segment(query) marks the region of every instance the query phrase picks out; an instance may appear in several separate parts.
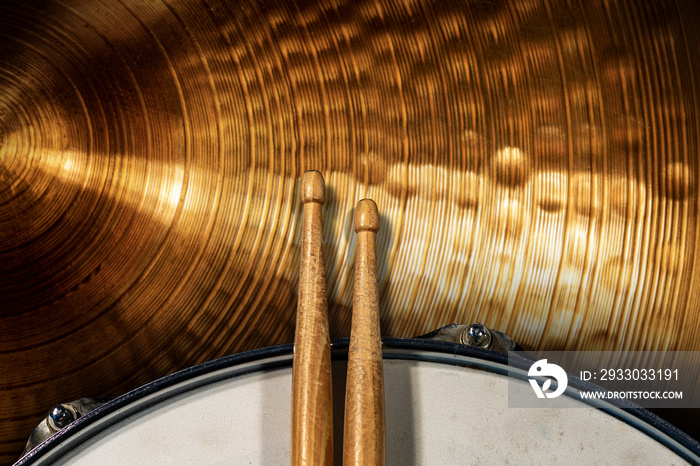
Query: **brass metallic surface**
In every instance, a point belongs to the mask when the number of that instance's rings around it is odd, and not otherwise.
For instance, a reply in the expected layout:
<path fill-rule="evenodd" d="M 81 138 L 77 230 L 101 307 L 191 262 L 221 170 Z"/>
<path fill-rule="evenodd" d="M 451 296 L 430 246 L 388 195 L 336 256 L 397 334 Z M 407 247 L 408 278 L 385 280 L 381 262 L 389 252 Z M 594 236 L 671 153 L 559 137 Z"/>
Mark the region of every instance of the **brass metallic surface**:
<path fill-rule="evenodd" d="M 300 177 L 308 168 L 321 171 L 327 185 L 323 210 L 331 337 L 349 336 L 355 241 L 352 212 L 358 200 L 372 197 L 382 213 L 377 242 L 382 336 L 416 336 L 454 322 L 477 322 L 510 335 L 525 349 L 700 349 L 700 234 L 698 219 L 700 38 L 693 0 L 528 0 L 518 1 L 358 0 L 266 2 L 93 0 L 1 1 L 0 8 L 0 464 L 16 460 L 30 431 L 56 402 L 80 398 L 115 395 L 183 367 L 235 352 L 293 340 L 301 235 Z"/>

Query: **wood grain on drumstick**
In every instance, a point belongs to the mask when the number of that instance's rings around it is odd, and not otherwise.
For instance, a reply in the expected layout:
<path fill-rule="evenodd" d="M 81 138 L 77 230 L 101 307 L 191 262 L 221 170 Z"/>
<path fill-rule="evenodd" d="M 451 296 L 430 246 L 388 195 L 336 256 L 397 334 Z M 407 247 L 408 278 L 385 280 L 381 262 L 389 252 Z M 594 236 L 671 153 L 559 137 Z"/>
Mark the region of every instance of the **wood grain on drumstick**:
<path fill-rule="evenodd" d="M 332 436 L 332 392 L 330 342 L 328 318 L 322 224 L 322 205 L 324 201 L 325 189 L 323 177 L 318 171 L 308 171 L 303 176 L 301 188 L 301 198 L 303 205 L 303 231 L 294 352 L 292 390 L 292 426 L 291 465 L 309 465 L 332 464 L 333 459 Z"/>
<path fill-rule="evenodd" d="M 384 465 L 386 460 L 385 449 L 385 421 L 383 367 L 381 345 L 379 314 L 379 298 L 377 278 L 376 236 L 379 226 L 379 216 L 377 207 L 374 201 L 367 199 L 359 201 L 355 211 L 354 225 L 357 236 L 353 308 L 348 364 L 345 412 L 343 456 L 345 465 Z"/>

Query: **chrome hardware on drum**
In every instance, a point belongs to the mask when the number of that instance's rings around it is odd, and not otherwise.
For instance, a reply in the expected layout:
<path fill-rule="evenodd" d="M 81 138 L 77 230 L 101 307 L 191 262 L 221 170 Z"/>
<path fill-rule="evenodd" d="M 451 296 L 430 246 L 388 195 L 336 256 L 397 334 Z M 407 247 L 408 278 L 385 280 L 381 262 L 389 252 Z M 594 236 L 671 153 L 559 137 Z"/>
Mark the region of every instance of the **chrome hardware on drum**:
<path fill-rule="evenodd" d="M 383 339 L 386 408 L 387 464 L 403 465 L 488 464 L 665 464 L 700 463 L 700 447 L 697 442 L 648 411 L 602 405 L 604 409 L 519 409 L 507 407 L 507 384 L 512 383 L 528 384 L 526 368 L 519 379 L 509 379 L 507 353 L 438 339 L 420 339 Z M 289 431 L 293 345 L 289 344 L 237 354 L 180 371 L 107 402 L 72 422 L 21 459 L 17 465 L 62 464 L 80 465 L 111 464 L 283 464 L 289 461 L 290 446 Z M 341 445 L 347 340 L 333 340 L 333 383 L 336 445 Z M 479 326 L 450 326 L 429 335 L 440 335 L 479 334 Z M 565 396 L 561 400 L 567 406 L 582 402 Z M 492 339 L 503 343 L 501 333 L 491 330 Z M 343 452 L 338 448 L 335 452 L 336 465 Z"/>

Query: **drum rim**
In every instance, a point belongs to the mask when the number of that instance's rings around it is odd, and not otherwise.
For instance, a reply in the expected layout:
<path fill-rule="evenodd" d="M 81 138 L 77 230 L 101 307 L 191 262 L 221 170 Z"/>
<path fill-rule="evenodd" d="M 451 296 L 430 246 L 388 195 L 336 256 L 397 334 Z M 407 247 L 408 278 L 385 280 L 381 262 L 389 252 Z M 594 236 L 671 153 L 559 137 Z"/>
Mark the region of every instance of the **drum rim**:
<path fill-rule="evenodd" d="M 238 369 L 237 376 L 282 366 L 290 366 L 294 347 L 293 342 L 242 352 L 205 362 L 173 373 L 145 384 L 111 400 L 84 415 L 47 439 L 16 462 L 14 466 L 27 466 L 35 463 L 50 454 L 58 459 L 80 444 L 86 441 L 118 422 L 135 414 L 136 407 L 145 409 L 158 403 L 201 386 L 229 378 L 232 374 L 228 371 L 219 377 L 213 375 L 218 371 Z M 415 338 L 383 338 L 383 359 L 417 360 L 476 368 L 525 380 L 532 361 L 521 356 L 453 343 Z M 607 401 L 589 399 L 580 401 L 599 409 L 645 434 L 691 463 L 700 462 L 700 443 L 676 427 L 652 412 L 626 400 L 616 400 L 615 404 Z M 348 338 L 331 340 L 333 360 L 347 360 Z M 567 389 L 590 390 L 601 389 L 596 385 L 569 375 L 569 385 Z M 87 428 L 107 417 L 112 417 L 109 423 L 91 432 Z M 462 358 L 445 358 L 451 354 Z"/>

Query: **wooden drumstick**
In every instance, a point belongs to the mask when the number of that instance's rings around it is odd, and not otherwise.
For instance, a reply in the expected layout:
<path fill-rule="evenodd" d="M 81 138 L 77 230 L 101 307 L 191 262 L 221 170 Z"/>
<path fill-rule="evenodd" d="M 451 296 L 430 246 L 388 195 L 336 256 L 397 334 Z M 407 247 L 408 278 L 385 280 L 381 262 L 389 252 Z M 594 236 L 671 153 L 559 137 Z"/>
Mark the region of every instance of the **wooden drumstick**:
<path fill-rule="evenodd" d="M 368 198 L 359 202 L 355 210 L 354 223 L 357 239 L 352 324 L 349 350 L 346 392 L 343 455 L 345 465 L 384 465 L 386 460 L 385 449 L 385 421 L 383 367 L 379 315 L 379 297 L 377 277 L 376 236 L 379 226 L 379 215 L 376 203 Z"/>
<path fill-rule="evenodd" d="M 318 171 L 307 171 L 303 177 L 301 187 L 301 198 L 303 205 L 303 231 L 293 365 L 291 465 L 309 465 L 332 464 L 333 458 L 332 435 L 332 395 L 331 362 L 322 225 L 322 205 L 324 201 L 325 189 L 323 177 Z"/>

